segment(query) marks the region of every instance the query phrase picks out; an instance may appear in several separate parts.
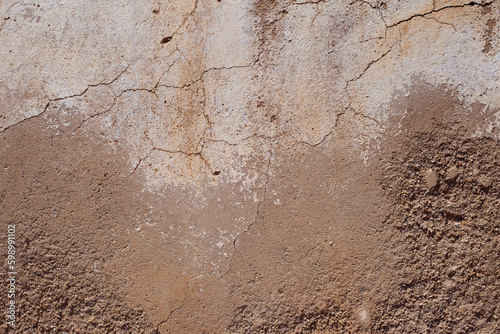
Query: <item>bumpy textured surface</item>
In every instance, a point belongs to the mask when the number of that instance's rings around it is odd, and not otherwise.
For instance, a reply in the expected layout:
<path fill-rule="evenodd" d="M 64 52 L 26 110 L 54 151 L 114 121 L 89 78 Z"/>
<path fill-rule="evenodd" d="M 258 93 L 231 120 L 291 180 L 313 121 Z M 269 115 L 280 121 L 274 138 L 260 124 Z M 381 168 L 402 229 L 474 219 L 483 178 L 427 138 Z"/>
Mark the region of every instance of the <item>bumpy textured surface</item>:
<path fill-rule="evenodd" d="M 427 0 L 358 0 L 344 1 L 236 0 L 108 1 L 44 0 L 37 2 L 0 1 L 0 195 L 1 245 L 7 245 L 7 225 L 16 224 L 17 292 L 17 328 L 1 323 L 0 331 L 18 333 L 492 333 L 500 330 L 499 180 L 500 148 L 500 6 L 497 1 Z M 7 246 L 0 247 L 0 256 L 6 266 Z M 7 267 L 0 274 L 3 282 L 9 276 Z M 0 290 L 1 300 L 6 300 L 7 289 Z"/>

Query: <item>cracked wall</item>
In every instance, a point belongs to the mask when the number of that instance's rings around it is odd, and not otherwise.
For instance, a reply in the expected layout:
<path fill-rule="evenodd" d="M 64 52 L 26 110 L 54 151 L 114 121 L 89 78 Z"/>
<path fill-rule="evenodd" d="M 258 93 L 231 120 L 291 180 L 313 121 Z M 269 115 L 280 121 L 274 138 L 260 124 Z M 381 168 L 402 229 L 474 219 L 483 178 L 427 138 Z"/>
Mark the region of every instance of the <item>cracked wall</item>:
<path fill-rule="evenodd" d="M 309 1 L 229 0 L 91 2 L 65 1 L 3 1 L 0 5 L 0 137 L 7 141 L 24 127 L 36 122 L 30 131 L 50 136 L 53 143 L 61 143 L 66 138 L 97 143 L 120 158 L 120 176 L 135 181 L 131 196 L 145 208 L 122 218 L 119 239 L 128 246 L 114 252 L 103 266 L 123 285 L 126 302 L 143 308 L 151 325 L 161 332 L 278 332 L 278 327 L 287 332 L 312 332 L 320 327 L 298 323 L 334 311 L 329 329 L 367 329 L 371 326 L 367 311 L 377 298 L 377 290 L 394 269 L 388 265 L 384 274 L 374 265 L 384 252 L 383 221 L 389 206 L 375 178 L 388 138 L 397 137 L 411 127 L 404 119 L 413 112 L 407 104 L 395 103 L 429 85 L 454 97 L 445 108 L 458 105 L 461 111 L 448 117 L 457 122 L 467 121 L 471 136 L 500 139 L 499 54 L 498 21 L 500 9 L 496 1 L 396 1 Z M 271 322 L 266 312 L 285 320 Z M 91 152 L 81 145 L 76 155 Z M 26 149 L 33 147 L 28 131 Z"/>

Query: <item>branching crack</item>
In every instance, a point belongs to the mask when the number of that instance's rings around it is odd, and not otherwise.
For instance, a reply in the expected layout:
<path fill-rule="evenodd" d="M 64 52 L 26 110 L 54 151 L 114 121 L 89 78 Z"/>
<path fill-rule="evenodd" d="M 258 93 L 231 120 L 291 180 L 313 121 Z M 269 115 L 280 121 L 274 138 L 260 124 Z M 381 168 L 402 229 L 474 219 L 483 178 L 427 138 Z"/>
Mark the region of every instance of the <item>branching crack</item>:
<path fill-rule="evenodd" d="M 137 164 L 134 168 L 132 172 L 131 172 L 129 176 L 133 175 L 139 168 L 144 160 L 148 159 L 151 155 L 153 153 L 154 149 L 151 149 L 146 156 L 142 157 L 139 157 L 138 163 Z"/>
<path fill-rule="evenodd" d="M 48 109 L 53 102 L 57 102 L 68 99 L 82 96 L 91 88 L 102 86 L 107 86 L 113 84 L 117 80 L 127 71 L 129 66 L 127 66 L 124 70 L 119 73 L 115 78 L 108 82 L 104 82 L 95 84 L 88 85 L 83 92 L 63 97 L 52 99 L 49 98 L 49 100 L 42 111 L 35 115 L 25 118 L 18 122 L 8 126 L 1 130 L 0 133 L 3 133 L 9 129 L 14 127 L 26 121 L 28 121 L 34 118 L 42 116 Z M 116 104 L 116 98 L 114 102 Z M 80 125 L 78 129 L 82 126 Z"/>
<path fill-rule="evenodd" d="M 456 32 L 457 30 L 454 24 L 446 22 L 441 21 L 434 17 L 428 17 L 426 16 L 423 18 L 427 19 L 432 20 L 440 24 L 445 25 L 451 26 L 455 31 Z"/>
<path fill-rule="evenodd" d="M 313 147 L 321 145 L 334 131 L 337 126 L 339 121 L 341 117 L 345 115 L 349 109 L 353 109 L 351 107 L 352 101 L 351 97 L 349 93 L 349 85 L 362 77 L 366 72 L 372 66 L 383 58 L 390 52 L 391 52 L 393 48 L 398 42 L 396 42 L 385 52 L 376 59 L 371 61 L 357 77 L 346 81 L 346 85 L 345 85 L 344 89 L 348 98 L 348 104 L 341 113 L 339 113 L 332 128 L 330 130 L 323 138 L 316 143 L 312 144 L 308 142 L 304 141 L 300 141 L 294 144 L 293 148 L 294 147 L 301 144 L 307 145 Z M 380 125 L 378 121 L 374 119 L 371 119 L 379 125 Z M 361 115 L 367 117 L 369 116 Z"/>
<path fill-rule="evenodd" d="M 210 171 L 210 172 L 214 172 L 210 164 L 203 155 L 202 150 L 201 148 L 199 152 L 185 152 L 181 150 L 169 150 L 161 148 L 155 147 L 153 147 L 153 151 L 158 151 L 170 154 L 179 154 L 191 157 L 194 156 L 199 157 Z"/>
<path fill-rule="evenodd" d="M 198 4 L 198 0 L 195 0 L 195 4 L 194 4 L 193 8 L 190 13 L 186 15 L 181 23 L 176 30 L 172 33 L 172 37 L 177 34 L 182 27 L 184 27 L 184 26 L 189 18 L 194 15 L 195 11 L 197 10 Z"/>
<path fill-rule="evenodd" d="M 435 7 L 435 3 L 433 4 L 433 8 L 431 11 L 424 13 L 419 14 L 415 14 L 407 18 L 387 26 L 388 29 L 391 28 L 395 27 L 403 23 L 410 21 L 415 18 L 417 17 L 421 17 L 425 18 L 425 16 L 443 11 L 444 10 L 452 8 L 461 8 L 477 6 L 484 7 L 488 6 L 495 2 L 497 0 L 487 0 L 480 3 L 474 2 L 476 1 L 471 1 L 465 4 L 459 5 L 452 5 L 444 6 L 440 8 L 436 9 Z"/>
<path fill-rule="evenodd" d="M 75 130 L 75 132 L 81 129 L 86 122 L 93 118 L 101 116 L 108 113 L 109 112 L 113 109 L 117 102 L 120 96 L 115 96 L 112 105 L 107 109 L 101 112 L 91 115 L 83 120 Z"/>
<path fill-rule="evenodd" d="M 198 78 L 193 81 L 184 84 L 179 86 L 171 85 L 163 85 L 157 84 L 155 88 L 154 89 L 158 87 L 162 87 L 178 89 L 182 89 L 187 88 L 203 80 L 205 75 L 210 72 L 215 71 L 230 70 L 235 69 L 250 68 L 255 66 L 259 61 L 261 56 L 264 51 L 263 49 L 252 62 L 252 63 L 245 65 L 237 65 L 226 67 L 225 66 L 221 67 L 217 67 L 211 68 L 204 70 Z"/>
<path fill-rule="evenodd" d="M 111 85 L 119 79 L 128 69 L 130 65 L 127 65 L 125 69 L 123 70 L 116 76 L 110 81 L 97 83 L 98 84 L 91 84 L 89 85 L 80 93 L 75 94 L 63 97 L 53 99 L 49 100 L 52 102 L 56 102 L 59 101 L 76 97 L 80 97 L 84 95 L 91 88 L 93 88 L 103 86 L 107 86 Z"/>

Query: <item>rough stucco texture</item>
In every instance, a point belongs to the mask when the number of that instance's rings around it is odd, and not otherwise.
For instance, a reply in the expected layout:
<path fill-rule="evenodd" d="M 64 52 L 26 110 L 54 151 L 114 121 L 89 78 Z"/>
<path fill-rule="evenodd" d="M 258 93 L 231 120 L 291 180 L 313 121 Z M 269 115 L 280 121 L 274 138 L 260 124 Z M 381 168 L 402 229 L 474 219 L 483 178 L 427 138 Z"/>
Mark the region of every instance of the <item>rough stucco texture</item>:
<path fill-rule="evenodd" d="M 290 1 L 286 0 L 103 1 L 43 0 L 36 2 L 1 0 L 0 11 L 0 221 L 5 232 L 9 223 L 17 226 L 18 287 L 16 328 L 2 323 L 1 331 L 16 333 L 411 333 L 492 333 L 500 330 L 498 301 L 500 297 L 499 249 L 500 161 L 500 5 L 497 1 L 425 0 Z M 2 261 L 6 261 L 7 247 L 1 247 Z M 2 245 L 6 245 L 6 233 L 1 232 Z"/>

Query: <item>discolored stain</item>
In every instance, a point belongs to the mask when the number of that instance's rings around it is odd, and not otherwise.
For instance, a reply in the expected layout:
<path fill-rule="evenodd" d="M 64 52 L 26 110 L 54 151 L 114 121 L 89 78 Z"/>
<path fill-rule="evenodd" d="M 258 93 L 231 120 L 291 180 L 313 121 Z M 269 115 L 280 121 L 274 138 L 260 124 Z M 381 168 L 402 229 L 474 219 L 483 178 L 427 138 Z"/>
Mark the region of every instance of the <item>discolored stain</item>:
<path fill-rule="evenodd" d="M 478 126 L 484 119 L 480 112 L 471 113 L 458 98 L 459 94 L 456 88 L 444 85 L 436 86 L 418 82 L 409 88 L 411 94 L 398 98 L 393 104 L 393 113 L 403 116 L 389 126 L 394 128 L 388 134 L 384 141 L 380 170 L 382 170 L 381 184 L 392 203 L 387 220 L 387 228 L 391 236 L 387 243 L 389 249 L 397 249 L 397 274 L 387 283 L 392 287 L 381 302 L 377 305 L 372 328 L 373 332 L 419 332 L 425 330 L 436 332 L 461 332 L 465 329 L 470 332 L 494 332 L 499 322 L 492 319 L 497 307 L 495 297 L 500 287 L 493 269 L 498 266 L 498 250 L 497 241 L 500 231 L 498 210 L 491 210 L 498 205 L 500 185 L 489 181 L 499 178 L 500 167 L 495 157 L 500 151 L 500 141 L 490 137 L 472 137 Z M 450 295 L 454 303 L 447 303 Z M 473 285 L 481 289 L 469 289 Z M 428 310 L 422 315 L 421 308 Z"/>
<path fill-rule="evenodd" d="M 381 225 L 384 219 L 385 200 L 379 191 L 376 180 L 376 171 L 366 169 L 360 160 L 351 155 L 345 140 L 340 135 L 332 140 L 336 148 L 309 147 L 302 150 L 281 151 L 273 156 L 277 167 L 267 185 L 269 198 L 274 193 L 279 194 L 279 202 L 268 198 L 260 205 L 257 219 L 247 231 L 238 238 L 238 251 L 234 257 L 231 270 L 224 278 L 234 286 L 232 297 L 239 305 L 234 311 L 234 318 L 226 331 L 233 333 L 316 333 L 364 332 L 363 328 L 367 326 L 368 313 L 360 320 L 352 306 L 363 297 L 365 291 L 369 291 L 379 284 L 377 280 L 390 274 L 391 269 L 381 263 L 388 263 L 381 250 L 383 235 L 369 231 L 383 230 Z M 366 300 L 367 309 L 372 301 Z"/>
<path fill-rule="evenodd" d="M 478 126 L 483 123 L 485 118 L 491 117 L 495 111 L 489 110 L 486 115 L 483 111 L 485 106 L 478 104 L 473 104 L 471 112 L 456 98 L 460 95 L 456 89 L 445 84 L 435 86 L 422 81 L 419 77 L 414 77 L 412 85 L 407 94 L 401 94 L 401 97 L 391 102 L 393 111 L 389 116 L 389 131 L 392 135 L 396 135 L 406 138 L 412 137 L 420 133 L 424 133 L 436 131 L 444 126 L 451 125 L 458 123 L 462 124 L 461 130 L 470 134 L 477 130 Z"/>
<path fill-rule="evenodd" d="M 25 246 L 16 248 L 17 294 L 16 298 L 17 312 L 16 328 L 8 333 L 47 332 L 117 332 L 154 333 L 154 328 L 147 320 L 145 310 L 127 300 L 119 270 L 113 273 L 108 266 L 128 243 L 126 238 L 129 218 L 142 211 L 141 204 L 134 199 L 133 193 L 139 189 L 133 178 L 123 177 L 130 173 L 125 159 L 97 140 L 82 136 L 75 136 L 69 131 L 50 129 L 49 124 L 40 118 L 33 118 L 3 133 L 0 137 L 0 165 L 9 167 L 1 171 L 2 184 L 0 191 L 6 200 L 0 202 L 0 216 L 3 226 L 14 223 L 16 227 L 16 239 Z M 6 301 L 6 289 L 1 289 L 0 298 Z M 0 324 L 0 330 L 7 331 L 6 322 Z M 0 254 L 5 257 L 6 248 L 1 247 Z M 7 274 L 2 270 L 0 277 L 5 280 Z M 1 243 L 6 244 L 5 235 L 1 235 Z"/>
<path fill-rule="evenodd" d="M 493 43 L 496 37 L 496 33 L 495 30 L 497 27 L 497 19 L 488 19 L 483 36 L 485 43 L 483 50 L 483 53 L 490 53 L 494 52 Z"/>
<path fill-rule="evenodd" d="M 283 28 L 279 21 L 289 12 L 285 8 L 285 2 L 280 0 L 259 0 L 254 3 L 252 13 L 257 17 L 257 26 L 259 37 L 259 44 L 262 46 L 274 43 L 280 36 L 283 30 Z"/>

